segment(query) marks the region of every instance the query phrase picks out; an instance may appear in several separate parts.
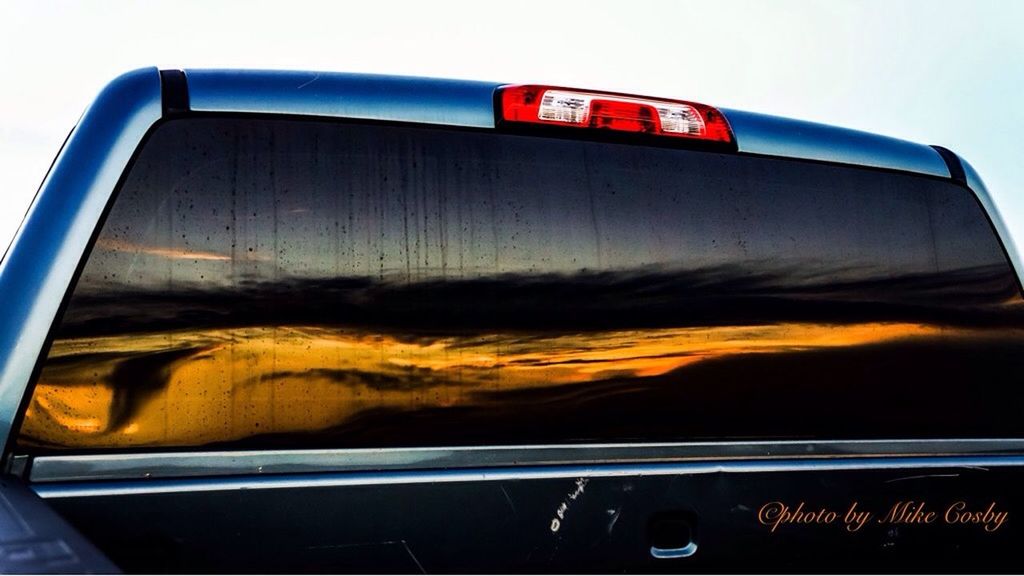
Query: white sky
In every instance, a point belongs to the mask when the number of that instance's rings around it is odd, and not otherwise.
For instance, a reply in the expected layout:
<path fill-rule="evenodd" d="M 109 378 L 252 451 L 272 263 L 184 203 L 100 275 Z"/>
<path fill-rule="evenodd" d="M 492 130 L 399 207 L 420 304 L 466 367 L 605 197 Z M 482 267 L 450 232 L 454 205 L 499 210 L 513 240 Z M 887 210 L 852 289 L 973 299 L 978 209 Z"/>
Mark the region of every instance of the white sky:
<path fill-rule="evenodd" d="M 984 177 L 1015 237 L 1024 239 L 1024 163 L 1021 158 L 1024 129 L 1024 1 L 740 1 L 648 2 L 639 0 L 556 2 L 301 2 L 125 1 L 61 2 L 0 0 L 0 243 L 7 244 L 65 136 L 97 91 L 119 73 L 142 66 L 272 68 L 367 72 L 555 84 L 665 96 L 825 122 L 949 147 L 969 160 Z"/>

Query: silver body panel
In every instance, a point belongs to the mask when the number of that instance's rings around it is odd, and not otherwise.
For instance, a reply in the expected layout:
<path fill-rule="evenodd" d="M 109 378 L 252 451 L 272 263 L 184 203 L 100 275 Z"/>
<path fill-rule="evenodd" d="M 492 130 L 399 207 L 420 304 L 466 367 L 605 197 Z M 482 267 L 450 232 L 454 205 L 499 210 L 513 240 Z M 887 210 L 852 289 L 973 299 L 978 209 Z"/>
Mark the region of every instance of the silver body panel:
<path fill-rule="evenodd" d="M 374 471 L 362 477 L 376 481 L 398 471 L 408 478 L 432 478 L 413 469 L 464 469 L 459 478 L 490 478 L 490 472 L 469 472 L 472 468 L 492 467 L 504 474 L 537 474 L 538 466 L 568 465 L 559 475 L 574 476 L 600 465 L 642 474 L 652 462 L 671 473 L 699 470 L 718 471 L 727 466 L 737 470 L 810 465 L 806 459 L 837 457 L 834 466 L 920 466 L 924 455 L 947 465 L 969 455 L 991 462 L 1020 463 L 1024 442 L 1013 438 L 970 441 L 751 442 L 626 445 L 237 452 L 206 452 L 89 456 L 53 456 L 34 459 L 31 480 L 51 484 L 39 493 L 52 496 L 68 494 L 61 482 L 150 478 L 142 489 L 165 490 L 171 478 L 276 473 L 279 482 L 293 482 L 285 476 L 305 472 L 336 474 Z M 148 130 L 161 118 L 160 74 L 154 67 L 125 74 L 106 87 L 83 117 L 51 171 L 0 268 L 0 290 L 6 312 L 0 320 L 0 442 L 6 443 L 31 375 L 63 297 L 116 184 Z M 191 110 L 201 112 L 274 114 L 494 128 L 494 83 L 365 75 L 294 72 L 188 70 L 187 75 Z M 862 132 L 734 110 L 724 110 L 735 134 L 739 152 L 856 165 L 947 178 L 950 172 L 936 151 L 927 146 Z M 981 180 L 965 162 L 968 183 L 991 216 L 1019 277 L 1023 277 L 1020 256 Z M 180 486 L 189 489 L 243 485 L 243 481 L 194 479 Z M 697 464 L 689 460 L 724 460 L 733 462 Z M 87 490 L 104 490 L 102 483 Z"/>

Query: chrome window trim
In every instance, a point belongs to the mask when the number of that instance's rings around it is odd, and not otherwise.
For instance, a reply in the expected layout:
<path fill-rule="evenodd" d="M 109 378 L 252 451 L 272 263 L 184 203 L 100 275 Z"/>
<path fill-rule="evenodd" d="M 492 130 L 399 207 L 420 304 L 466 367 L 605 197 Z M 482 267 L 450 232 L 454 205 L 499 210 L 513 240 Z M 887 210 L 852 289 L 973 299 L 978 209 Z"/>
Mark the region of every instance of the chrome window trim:
<path fill-rule="evenodd" d="M 145 134 L 162 116 L 160 77 L 156 67 L 127 72 L 106 86 L 87 110 L 54 163 L 0 267 L 0 294 L 3 298 L 3 313 L 0 317 L 0 446 L 6 446 L 29 381 L 56 315 L 89 241 L 118 181 Z"/>
<path fill-rule="evenodd" d="M 387 472 L 399 471 L 564 466 L 640 465 L 690 462 L 795 460 L 830 458 L 840 459 L 991 456 L 999 455 L 1024 457 L 1024 439 L 937 439 L 928 440 L 752 441 L 661 443 L 454 447 L 238 451 L 211 451 L 38 456 L 31 460 L 29 478 L 32 483 L 173 479 L 225 476 Z"/>
<path fill-rule="evenodd" d="M 728 120 L 735 136 L 739 152 L 778 157 L 829 162 L 850 165 L 897 170 L 945 178 L 950 178 L 950 172 L 941 156 L 929 146 L 886 136 L 823 124 L 731 109 L 720 109 Z"/>
<path fill-rule="evenodd" d="M 982 469 L 1024 466 L 1024 456 L 967 456 L 963 457 L 925 457 L 754 461 L 692 462 L 628 465 L 566 466 L 416 471 L 334 473 L 320 474 L 212 477 L 89 482 L 73 482 L 33 484 L 32 489 L 42 498 L 70 498 L 247 490 L 399 485 L 433 483 L 502 481 L 710 474 L 878 470 L 929 469 Z"/>

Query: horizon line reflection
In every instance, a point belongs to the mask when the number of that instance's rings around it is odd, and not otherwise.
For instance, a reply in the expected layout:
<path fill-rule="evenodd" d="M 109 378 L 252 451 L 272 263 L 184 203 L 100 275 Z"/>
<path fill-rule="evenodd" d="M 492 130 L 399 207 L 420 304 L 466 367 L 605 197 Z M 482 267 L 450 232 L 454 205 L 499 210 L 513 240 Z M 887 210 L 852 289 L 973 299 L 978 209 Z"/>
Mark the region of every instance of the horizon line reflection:
<path fill-rule="evenodd" d="M 979 331 L 920 324 L 875 322 L 849 325 L 796 323 L 755 326 L 735 326 L 545 334 L 508 332 L 469 336 L 449 335 L 410 341 L 375 332 L 317 327 L 254 327 L 63 339 L 55 341 L 26 413 L 20 440 L 23 444 L 69 448 L 121 448 L 135 446 L 189 446 L 236 440 L 256 435 L 315 431 L 340 426 L 365 411 L 473 406 L 495 401 L 494 393 L 621 379 L 636 380 L 664 375 L 702 361 L 747 354 L 775 354 L 943 336 L 977 335 Z M 684 370 L 678 384 L 686 383 Z"/>

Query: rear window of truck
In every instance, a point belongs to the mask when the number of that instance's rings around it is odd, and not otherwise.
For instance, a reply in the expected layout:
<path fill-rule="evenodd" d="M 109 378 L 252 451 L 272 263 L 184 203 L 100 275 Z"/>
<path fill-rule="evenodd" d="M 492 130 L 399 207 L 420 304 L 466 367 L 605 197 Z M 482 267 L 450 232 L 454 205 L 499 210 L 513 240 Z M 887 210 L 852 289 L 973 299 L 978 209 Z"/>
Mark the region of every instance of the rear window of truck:
<path fill-rule="evenodd" d="M 820 163 L 643 145 L 440 128 L 242 117 L 192 117 L 165 122 L 151 134 L 120 187 L 53 335 L 20 427 L 19 447 L 32 453 L 213 446 L 226 448 L 353 447 L 679 441 L 748 438 L 927 438 L 1020 436 L 1024 429 L 1024 315 L 1019 284 L 985 215 L 970 190 L 940 179 Z"/>

